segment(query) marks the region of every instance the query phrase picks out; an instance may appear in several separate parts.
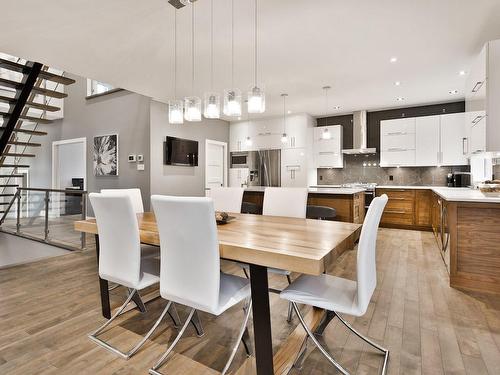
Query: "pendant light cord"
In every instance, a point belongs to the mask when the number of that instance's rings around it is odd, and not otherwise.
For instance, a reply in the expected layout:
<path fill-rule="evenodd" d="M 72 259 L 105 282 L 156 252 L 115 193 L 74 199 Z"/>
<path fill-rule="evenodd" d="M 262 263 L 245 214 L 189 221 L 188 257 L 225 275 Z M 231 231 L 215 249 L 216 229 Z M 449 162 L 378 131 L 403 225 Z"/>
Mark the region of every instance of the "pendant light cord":
<path fill-rule="evenodd" d="M 286 103 L 285 105 L 286 99 L 286 94 L 281 95 L 283 96 L 283 133 L 286 134 Z"/>
<path fill-rule="evenodd" d="M 175 9 L 174 14 L 174 99 L 176 99 L 177 95 L 176 96 L 177 88 L 177 9 Z"/>
<path fill-rule="evenodd" d="M 211 89 L 213 92 L 213 87 L 214 67 L 214 56 L 213 52 L 214 46 L 214 32 L 213 17 L 214 19 L 213 12 L 213 0 L 211 0 L 211 45 L 210 49 L 211 61 Z"/>
<path fill-rule="evenodd" d="M 231 0 L 231 88 L 235 87 L 234 86 L 234 0 Z"/>
<path fill-rule="evenodd" d="M 191 37 L 192 61 L 192 94 L 194 97 L 194 91 L 195 71 L 195 35 L 194 37 L 195 29 L 195 2 L 192 2 L 192 33 Z"/>
<path fill-rule="evenodd" d="M 254 0 L 254 83 L 256 87 L 257 85 L 257 0 Z"/>

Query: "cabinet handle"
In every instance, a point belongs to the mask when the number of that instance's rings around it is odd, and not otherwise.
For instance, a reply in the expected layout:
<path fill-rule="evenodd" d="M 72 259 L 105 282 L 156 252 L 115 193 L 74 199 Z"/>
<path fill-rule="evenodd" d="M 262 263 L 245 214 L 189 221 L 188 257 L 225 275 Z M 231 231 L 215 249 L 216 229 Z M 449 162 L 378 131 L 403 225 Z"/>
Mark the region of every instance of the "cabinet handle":
<path fill-rule="evenodd" d="M 333 166 L 319 166 L 319 168 L 333 168 Z"/>
<path fill-rule="evenodd" d="M 404 132 L 391 132 L 387 133 L 387 135 L 405 135 L 408 133 Z"/>
<path fill-rule="evenodd" d="M 478 81 L 475 85 L 472 90 L 473 93 L 475 93 L 479 91 L 483 85 L 485 81 Z"/>
<path fill-rule="evenodd" d="M 407 151 L 407 149 L 403 148 L 389 148 L 388 151 Z"/>
<path fill-rule="evenodd" d="M 483 115 L 479 115 L 477 116 L 472 120 L 472 124 L 475 125 L 482 120 L 485 116 Z"/>
<path fill-rule="evenodd" d="M 462 140 L 463 151 L 463 155 L 467 155 L 468 151 L 468 140 L 465 136 Z"/>
<path fill-rule="evenodd" d="M 389 200 L 402 200 L 402 201 L 406 200 L 410 200 L 412 199 L 408 199 L 400 197 L 389 197 Z"/>
<path fill-rule="evenodd" d="M 390 210 L 385 210 L 384 214 L 385 213 L 394 214 L 405 214 L 408 212 L 404 211 Z"/>
<path fill-rule="evenodd" d="M 330 151 L 324 151 L 322 152 L 318 152 L 318 154 L 323 155 L 338 155 L 338 153 Z"/>

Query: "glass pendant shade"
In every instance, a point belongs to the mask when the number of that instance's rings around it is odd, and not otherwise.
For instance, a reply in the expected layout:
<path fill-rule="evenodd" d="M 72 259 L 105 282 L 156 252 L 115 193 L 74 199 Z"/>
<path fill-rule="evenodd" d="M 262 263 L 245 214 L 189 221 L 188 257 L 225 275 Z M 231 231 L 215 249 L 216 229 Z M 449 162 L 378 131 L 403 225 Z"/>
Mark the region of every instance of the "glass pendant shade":
<path fill-rule="evenodd" d="M 324 129 L 324 130 L 322 134 L 322 139 L 323 139 L 327 140 L 331 138 L 331 135 L 328 129 Z"/>
<path fill-rule="evenodd" d="M 281 142 L 284 144 L 286 144 L 288 142 L 288 138 L 286 133 L 283 133 L 281 138 Z"/>
<path fill-rule="evenodd" d="M 186 97 L 184 100 L 184 104 L 185 108 L 184 117 L 186 121 L 197 122 L 197 121 L 201 121 L 201 100 L 200 98 L 195 96 L 190 96 L 192 97 Z"/>
<path fill-rule="evenodd" d="M 255 86 L 251 88 L 251 89 L 248 93 L 248 113 L 264 113 L 265 111 L 265 93 L 263 89 L 256 86 Z"/>
<path fill-rule="evenodd" d="M 172 124 L 183 124 L 183 101 L 181 100 L 170 100 L 168 103 L 169 111 L 168 116 L 169 114 L 169 123 Z"/>
<path fill-rule="evenodd" d="M 224 94 L 223 111 L 226 116 L 241 116 L 242 110 L 242 99 L 240 90 L 236 89 L 231 89 L 227 90 L 224 90 Z"/>
<path fill-rule="evenodd" d="M 212 119 L 216 119 L 220 118 L 220 98 L 219 94 L 211 92 L 205 94 L 204 101 L 204 117 L 207 118 Z"/>

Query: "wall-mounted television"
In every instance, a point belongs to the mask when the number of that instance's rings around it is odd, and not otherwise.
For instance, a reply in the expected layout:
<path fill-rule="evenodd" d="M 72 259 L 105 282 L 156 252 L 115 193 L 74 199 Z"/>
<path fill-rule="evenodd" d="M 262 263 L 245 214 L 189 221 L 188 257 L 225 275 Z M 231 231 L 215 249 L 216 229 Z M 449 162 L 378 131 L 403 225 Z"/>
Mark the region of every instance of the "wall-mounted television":
<path fill-rule="evenodd" d="M 164 145 L 164 164 L 167 165 L 194 166 L 198 166 L 198 142 L 196 141 L 167 136 Z"/>

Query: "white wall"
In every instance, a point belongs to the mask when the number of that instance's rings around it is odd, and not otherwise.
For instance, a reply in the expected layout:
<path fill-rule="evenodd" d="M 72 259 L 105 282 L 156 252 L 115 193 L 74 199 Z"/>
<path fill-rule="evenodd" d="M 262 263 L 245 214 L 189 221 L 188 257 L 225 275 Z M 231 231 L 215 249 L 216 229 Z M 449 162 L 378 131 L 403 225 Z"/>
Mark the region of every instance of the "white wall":
<path fill-rule="evenodd" d="M 156 101 L 151 101 L 150 114 L 150 152 L 151 168 L 150 173 L 151 179 L 150 184 L 151 194 L 179 195 L 188 196 L 204 196 L 205 182 L 205 140 L 210 139 L 223 142 L 229 142 L 229 123 L 222 120 L 212 120 L 204 119 L 200 122 L 191 123 L 187 122 L 179 125 L 172 125 L 168 123 L 168 114 L 167 105 Z M 199 158 L 197 167 L 171 166 L 163 164 L 163 144 L 166 136 L 171 136 L 198 141 Z"/>

